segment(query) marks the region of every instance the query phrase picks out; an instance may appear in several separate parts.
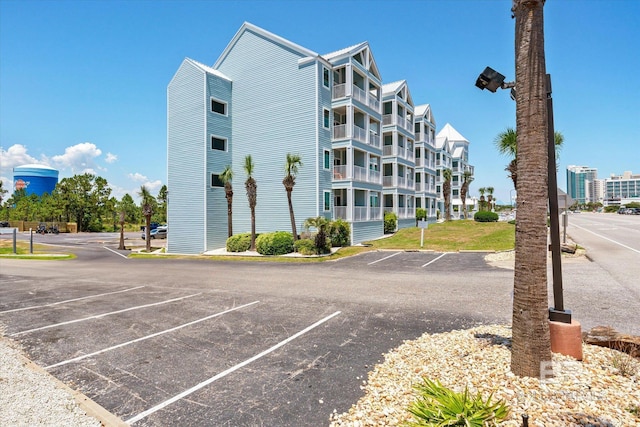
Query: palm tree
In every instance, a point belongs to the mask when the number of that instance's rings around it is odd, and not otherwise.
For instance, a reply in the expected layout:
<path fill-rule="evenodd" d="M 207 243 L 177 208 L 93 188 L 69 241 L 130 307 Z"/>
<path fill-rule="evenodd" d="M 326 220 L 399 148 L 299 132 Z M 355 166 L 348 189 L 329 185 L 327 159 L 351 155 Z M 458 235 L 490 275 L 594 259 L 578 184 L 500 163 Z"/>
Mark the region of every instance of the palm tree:
<path fill-rule="evenodd" d="M 219 177 L 224 185 L 225 191 L 225 197 L 227 201 L 228 228 L 228 237 L 231 237 L 233 235 L 232 226 L 232 211 L 233 191 L 231 182 L 233 177 L 233 173 L 232 169 L 230 165 L 226 165 Z"/>
<path fill-rule="evenodd" d="M 251 155 L 246 155 L 245 160 L 244 169 L 248 179 L 245 182 L 246 193 L 248 198 L 249 205 L 251 212 L 251 237 L 250 250 L 254 252 L 256 248 L 255 243 L 256 236 L 255 227 L 255 209 L 257 202 L 257 185 L 255 180 L 252 175 L 255 167 Z"/>
<path fill-rule="evenodd" d="M 153 197 L 145 185 L 142 185 L 138 194 L 141 198 L 141 203 L 142 213 L 145 219 L 145 233 L 146 251 L 149 252 L 151 251 L 150 233 L 151 217 L 153 213 L 153 205 L 151 200 Z"/>
<path fill-rule="evenodd" d="M 293 237 L 294 241 L 298 240 L 297 232 L 292 201 L 292 192 L 295 185 L 295 179 L 298 172 L 298 168 L 302 166 L 301 156 L 288 153 L 286 155 L 285 172 L 285 176 L 282 182 L 286 190 L 291 223 Z"/>
<path fill-rule="evenodd" d="M 516 119 L 517 139 L 517 199 L 518 215 L 516 231 L 514 282 L 512 313 L 512 340 L 511 371 L 518 376 L 540 377 L 542 363 L 551 361 L 551 352 L 548 316 L 547 269 L 547 229 L 546 224 L 548 195 L 547 110 L 546 70 L 544 44 L 544 22 L 543 14 L 544 0 L 514 0 L 512 11 L 515 18 Z"/>
<path fill-rule="evenodd" d="M 487 199 L 488 206 L 488 210 L 491 211 L 493 210 L 493 205 L 492 203 L 493 199 L 494 187 L 487 187 L 486 190 L 488 194 Z"/>
<path fill-rule="evenodd" d="M 467 219 L 466 196 L 468 192 L 469 186 L 474 179 L 471 172 L 467 170 L 463 175 L 463 182 L 460 191 L 460 196 L 462 204 L 462 208 L 464 217 L 464 219 Z"/>
<path fill-rule="evenodd" d="M 305 221 L 304 225 L 307 230 L 311 227 L 316 228 L 316 233 L 314 241 L 315 248 L 317 253 L 321 254 L 326 252 L 327 229 L 329 225 L 329 221 L 323 216 L 309 218 Z"/>
<path fill-rule="evenodd" d="M 445 217 L 445 221 L 451 221 L 450 203 L 451 205 L 451 185 L 452 173 L 451 169 L 445 169 L 442 171 L 443 183 L 443 187 L 442 185 L 444 201 Z"/>
<path fill-rule="evenodd" d="M 509 178 L 511 178 L 516 189 L 517 187 L 517 136 L 516 131 L 512 128 L 507 126 L 506 130 L 498 134 L 494 140 L 494 143 L 501 155 L 502 154 L 512 159 L 505 169 L 509 174 Z M 556 153 L 556 159 L 558 159 L 558 155 L 564 141 L 564 137 L 562 133 L 556 130 L 554 134 Z"/>
<path fill-rule="evenodd" d="M 485 194 L 487 190 L 485 187 L 482 187 L 478 189 L 479 195 L 480 193 L 479 206 L 479 210 L 483 211 L 484 209 L 485 211 L 485 203 L 486 203 L 484 194 Z"/>

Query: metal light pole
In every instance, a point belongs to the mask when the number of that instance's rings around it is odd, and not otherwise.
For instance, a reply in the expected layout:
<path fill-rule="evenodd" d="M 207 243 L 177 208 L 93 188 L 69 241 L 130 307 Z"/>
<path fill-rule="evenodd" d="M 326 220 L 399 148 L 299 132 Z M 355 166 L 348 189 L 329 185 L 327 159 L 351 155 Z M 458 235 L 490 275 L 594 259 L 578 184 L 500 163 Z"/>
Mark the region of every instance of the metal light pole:
<path fill-rule="evenodd" d="M 549 309 L 549 320 L 565 323 L 571 323 L 571 312 L 564 309 L 563 300 L 563 294 L 561 258 L 557 182 L 555 148 L 555 131 L 554 131 L 551 77 L 547 73 L 546 78 L 547 93 L 548 145 L 548 199 L 550 215 L 550 229 L 553 276 L 553 287 L 554 307 Z M 505 82 L 505 76 L 487 66 L 479 76 L 475 85 L 482 90 L 486 89 L 495 93 L 497 89 L 511 89 L 511 97 L 515 100 L 515 82 Z"/>
<path fill-rule="evenodd" d="M 555 133 L 554 128 L 551 77 L 549 73 L 546 75 L 547 91 L 548 138 L 548 175 L 550 222 L 550 229 L 552 260 L 553 278 L 553 289 L 554 307 L 549 308 L 549 320 L 565 323 L 571 323 L 571 312 L 568 310 L 564 310 L 563 301 L 563 289 L 562 278 L 561 255 L 557 183 L 556 168 L 555 145 Z"/>

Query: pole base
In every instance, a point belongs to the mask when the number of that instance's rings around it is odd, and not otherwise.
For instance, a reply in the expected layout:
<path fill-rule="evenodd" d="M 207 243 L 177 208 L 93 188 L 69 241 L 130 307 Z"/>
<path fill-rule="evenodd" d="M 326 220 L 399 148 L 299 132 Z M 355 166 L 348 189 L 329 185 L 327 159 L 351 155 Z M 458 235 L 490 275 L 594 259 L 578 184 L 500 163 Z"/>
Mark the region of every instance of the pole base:
<path fill-rule="evenodd" d="M 582 346 L 581 324 L 575 320 L 573 320 L 569 323 L 558 322 L 549 320 L 551 348 L 552 352 L 570 356 L 577 360 L 581 361 L 583 357 Z"/>
<path fill-rule="evenodd" d="M 571 315 L 571 311 L 569 310 L 556 310 L 556 309 L 552 307 L 550 308 L 549 309 L 549 320 L 552 321 L 566 323 L 570 323 L 572 322 Z"/>

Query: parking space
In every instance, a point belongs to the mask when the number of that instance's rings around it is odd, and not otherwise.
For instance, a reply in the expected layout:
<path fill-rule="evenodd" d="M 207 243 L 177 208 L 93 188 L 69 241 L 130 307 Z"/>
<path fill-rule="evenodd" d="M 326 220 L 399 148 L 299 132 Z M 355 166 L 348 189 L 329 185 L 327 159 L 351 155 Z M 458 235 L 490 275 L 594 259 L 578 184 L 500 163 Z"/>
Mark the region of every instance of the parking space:
<path fill-rule="evenodd" d="M 6 325 L 8 336 L 21 342 L 29 352 L 34 361 L 62 380 L 77 387 L 127 422 L 142 425 L 177 425 L 189 406 L 209 408 L 211 399 L 218 400 L 218 395 L 208 390 L 216 381 L 226 381 L 227 375 L 243 376 L 242 369 L 264 358 L 275 357 L 295 340 L 301 340 L 294 345 L 308 347 L 311 359 L 322 358 L 305 338 L 321 327 L 331 327 L 333 319 L 340 316 L 340 311 L 331 309 L 290 311 L 283 303 L 245 299 L 240 301 L 235 297 L 221 296 L 216 292 L 192 292 L 146 286 L 124 287 L 106 292 L 80 292 L 61 286 L 37 292 L 36 288 L 17 293 L 15 298 L 0 302 L 0 321 Z M 30 296 L 40 294 L 37 299 Z"/>
<path fill-rule="evenodd" d="M 490 270 L 493 268 L 484 261 L 485 252 L 456 252 L 410 251 L 373 251 L 360 254 L 359 256 L 351 257 L 340 261 L 340 263 L 349 265 L 355 268 L 367 268 L 371 269 L 391 272 L 450 271 L 452 265 L 464 267 L 464 269 L 481 270 Z"/>

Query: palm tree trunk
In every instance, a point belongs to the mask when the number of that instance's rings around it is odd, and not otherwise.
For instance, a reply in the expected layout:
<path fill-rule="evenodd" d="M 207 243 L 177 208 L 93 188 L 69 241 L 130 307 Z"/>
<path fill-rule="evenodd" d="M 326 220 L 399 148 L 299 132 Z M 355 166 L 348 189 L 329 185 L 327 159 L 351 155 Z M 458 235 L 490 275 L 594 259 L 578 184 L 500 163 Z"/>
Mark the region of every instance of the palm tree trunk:
<path fill-rule="evenodd" d="M 291 223 L 293 238 L 294 241 L 298 240 L 297 230 L 295 221 L 294 212 L 292 204 L 292 189 L 286 188 L 287 194 L 288 204 L 289 210 Z"/>
<path fill-rule="evenodd" d="M 548 192 L 547 183 L 547 144 L 546 73 L 544 46 L 543 13 L 544 0 L 515 0 L 513 10 L 516 21 L 515 39 L 516 71 L 517 158 L 518 184 L 515 269 L 514 274 L 514 290 L 512 320 L 513 334 L 511 371 L 518 376 L 541 377 L 541 363 L 551 360 L 548 314 L 547 277 L 547 232 L 546 221 Z"/>
<path fill-rule="evenodd" d="M 251 206 L 251 235 L 250 250 L 255 252 L 256 248 L 256 243 L 255 214 L 255 206 Z"/>

